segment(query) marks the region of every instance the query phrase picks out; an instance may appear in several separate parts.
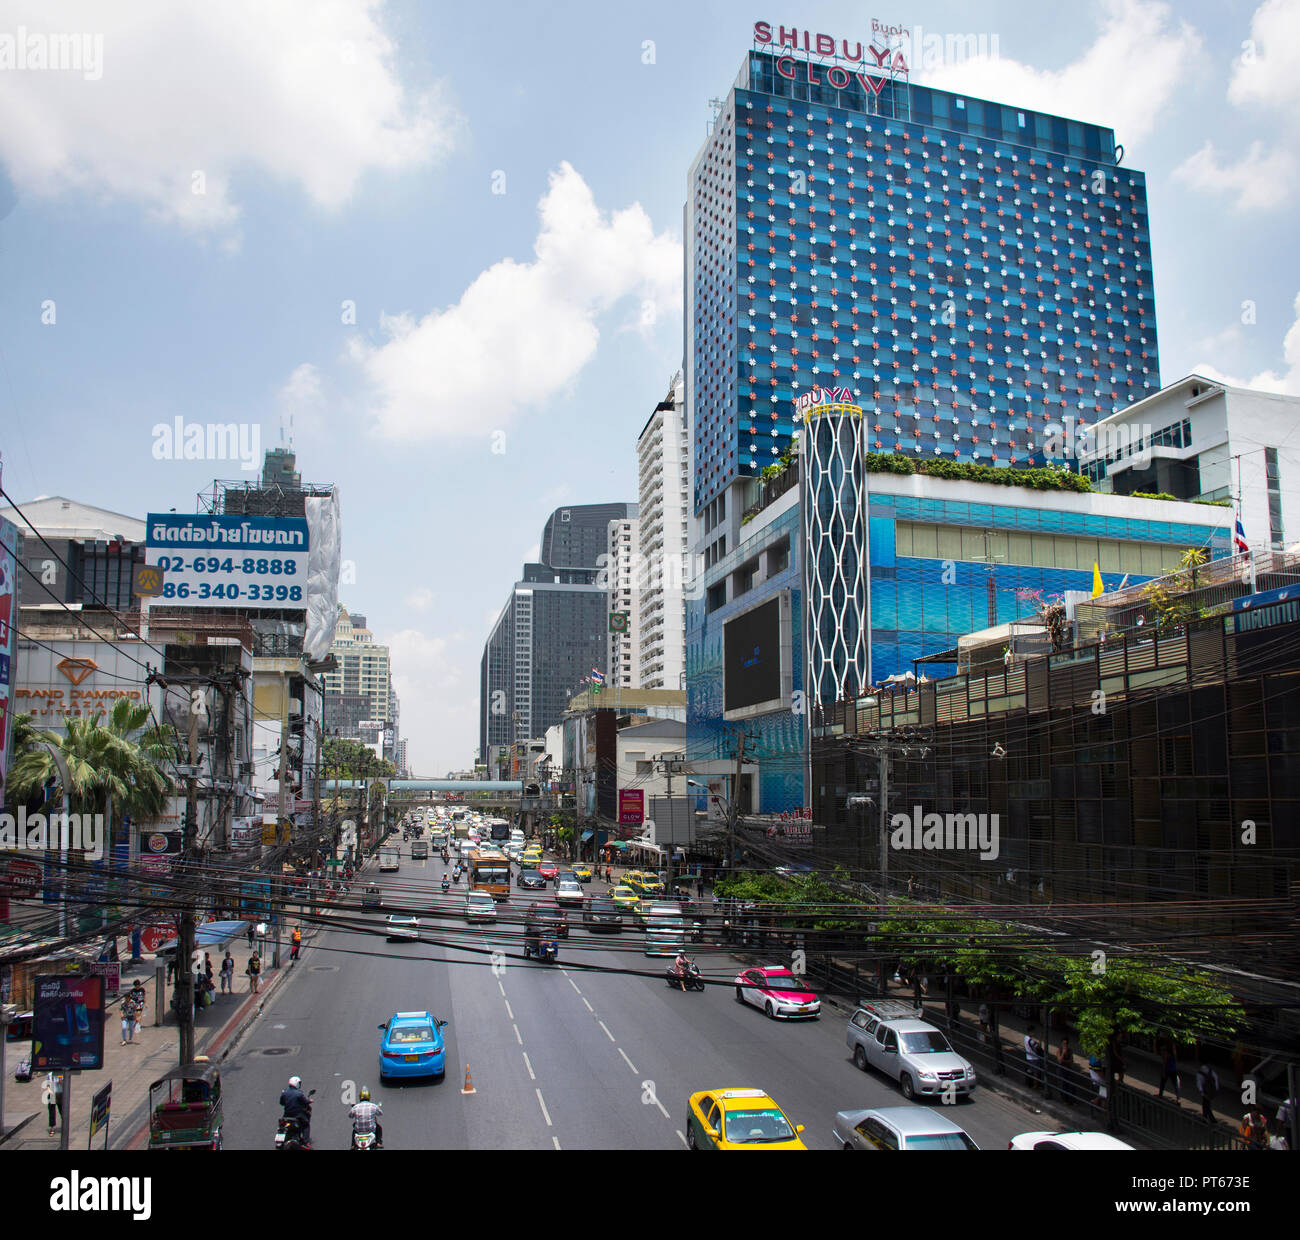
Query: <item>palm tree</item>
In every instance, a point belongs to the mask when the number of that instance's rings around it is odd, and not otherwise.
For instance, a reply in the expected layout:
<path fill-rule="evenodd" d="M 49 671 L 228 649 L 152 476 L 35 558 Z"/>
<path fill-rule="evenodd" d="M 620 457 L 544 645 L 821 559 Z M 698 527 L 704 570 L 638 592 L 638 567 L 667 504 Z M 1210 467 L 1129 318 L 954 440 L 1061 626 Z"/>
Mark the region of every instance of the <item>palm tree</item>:
<path fill-rule="evenodd" d="M 64 732 L 38 729 L 29 715 L 15 717 L 12 760 L 6 792 L 14 802 L 29 802 L 41 795 L 48 783 L 61 777 L 50 745 L 59 751 L 67 767 L 69 786 L 63 790 L 68 797 L 70 809 L 82 814 L 111 813 L 114 807 L 136 820 L 148 820 L 163 811 L 174 783 L 161 767 L 164 762 L 176 758 L 179 749 L 170 730 L 159 725 L 149 726 L 150 709 L 123 697 L 116 701 L 107 719 L 71 718 L 65 721 Z"/>

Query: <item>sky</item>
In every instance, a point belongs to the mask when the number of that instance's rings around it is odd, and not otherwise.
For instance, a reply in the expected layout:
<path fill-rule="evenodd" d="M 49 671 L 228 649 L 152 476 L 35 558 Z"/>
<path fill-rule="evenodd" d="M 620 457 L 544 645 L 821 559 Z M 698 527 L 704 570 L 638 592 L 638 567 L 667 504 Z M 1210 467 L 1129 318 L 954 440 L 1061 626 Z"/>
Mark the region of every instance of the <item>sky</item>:
<path fill-rule="evenodd" d="M 304 480 L 340 488 L 345 572 L 339 595 L 389 645 L 411 768 L 423 776 L 469 767 L 477 744 L 478 672 L 484 641 L 554 507 L 636 499 L 636 437 L 682 362 L 682 214 L 688 169 L 762 19 L 866 42 L 872 20 L 910 28 L 915 82 L 1110 126 L 1148 185 L 1162 382 L 1191 374 L 1300 394 L 1300 270 L 1294 224 L 1300 199 L 1300 0 L 1077 3 L 909 3 L 878 14 L 848 2 L 656 4 L 381 3 L 377 0 L 135 0 L 131 3 L 0 1 L 0 445 L 5 490 L 20 502 L 55 493 L 141 518 L 149 511 L 191 511 L 214 478 L 256 479 L 240 460 L 168 459 L 164 427 L 236 423 L 261 451 L 292 441 Z"/>

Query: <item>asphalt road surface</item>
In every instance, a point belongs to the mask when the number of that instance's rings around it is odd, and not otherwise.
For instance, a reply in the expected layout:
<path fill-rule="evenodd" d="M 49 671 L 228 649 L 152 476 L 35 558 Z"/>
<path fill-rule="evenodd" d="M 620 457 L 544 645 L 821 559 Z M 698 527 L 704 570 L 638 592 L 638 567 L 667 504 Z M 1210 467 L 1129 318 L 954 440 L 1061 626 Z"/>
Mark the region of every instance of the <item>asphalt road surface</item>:
<path fill-rule="evenodd" d="M 642 936 L 629 914 L 621 934 L 588 934 L 574 909 L 570 939 L 559 939 L 559 962 L 522 961 L 522 909 L 554 894 L 513 890 L 495 925 L 468 926 L 464 916 L 464 886 L 441 895 L 442 860 L 411 862 L 405 848 L 400 872 L 372 877 L 384 890 L 384 911 L 349 914 L 316 939 L 222 1069 L 226 1095 L 225 1148 L 271 1149 L 280 1111 L 277 1098 L 292 1074 L 317 1091 L 311 1131 L 316 1148 L 347 1148 L 351 1131 L 346 1109 L 362 1084 L 382 1106 L 386 1148 L 685 1149 L 687 1096 L 701 1089 L 756 1086 L 769 1092 L 797 1125 L 810 1149 L 836 1148 L 830 1132 L 836 1110 L 906 1105 L 893 1081 L 854 1068 L 845 1041 L 846 1015 L 826 1006 L 820 1020 L 775 1021 L 736 1000 L 732 982 L 743 963 L 727 951 L 703 944 L 692 949 L 710 985 L 703 994 L 669 989 L 662 976 L 671 960 L 642 954 Z M 398 1010 L 427 1009 L 446 1022 L 447 1070 L 443 1081 L 378 1083 L 378 1026 Z M 1004 1149 L 1011 1134 L 1052 1125 L 1029 1110 L 979 1087 L 972 1101 L 944 1109 L 983 1149 Z M 420 942 L 385 942 L 383 922 L 394 909 L 413 912 L 422 919 Z M 467 1067 L 475 1093 L 462 1094 Z"/>

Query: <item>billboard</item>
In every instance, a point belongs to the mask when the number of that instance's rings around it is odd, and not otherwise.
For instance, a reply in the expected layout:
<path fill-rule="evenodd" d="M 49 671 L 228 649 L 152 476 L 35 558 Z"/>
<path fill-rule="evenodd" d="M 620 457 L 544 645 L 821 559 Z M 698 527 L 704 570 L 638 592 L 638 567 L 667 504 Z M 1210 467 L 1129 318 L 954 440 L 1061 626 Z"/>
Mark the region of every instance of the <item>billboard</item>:
<path fill-rule="evenodd" d="M 104 1063 L 104 979 L 100 977 L 58 976 L 43 975 L 36 978 L 34 994 L 32 1066 L 35 1071 L 101 1069 Z"/>
<path fill-rule="evenodd" d="M 640 825 L 644 820 L 644 789 L 620 789 L 618 795 L 619 821 L 621 825 Z"/>
<path fill-rule="evenodd" d="M 156 601 L 164 605 L 243 608 L 272 607 L 281 610 L 307 610 L 309 535 L 305 518 L 166 514 L 148 514 L 146 540 L 146 563 L 164 571 L 164 586 Z"/>
<path fill-rule="evenodd" d="M 724 717 L 731 720 L 791 707 L 792 647 L 789 592 L 783 592 L 733 618 L 724 624 Z"/>

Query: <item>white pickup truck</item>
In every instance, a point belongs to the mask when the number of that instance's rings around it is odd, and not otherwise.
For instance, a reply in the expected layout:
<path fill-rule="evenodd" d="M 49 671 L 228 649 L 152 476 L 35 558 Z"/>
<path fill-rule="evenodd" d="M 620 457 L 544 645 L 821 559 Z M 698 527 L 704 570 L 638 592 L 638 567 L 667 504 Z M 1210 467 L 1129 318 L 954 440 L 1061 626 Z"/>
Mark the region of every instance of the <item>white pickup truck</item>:
<path fill-rule="evenodd" d="M 898 1081 L 905 1098 L 940 1095 L 967 1096 L 976 1087 L 976 1071 L 970 1063 L 954 1051 L 943 1033 L 935 1027 L 917 1018 L 913 1005 L 895 1001 L 882 1001 L 858 1007 L 848 1022 L 846 1040 L 856 1065 L 864 1072 L 869 1065 Z"/>

